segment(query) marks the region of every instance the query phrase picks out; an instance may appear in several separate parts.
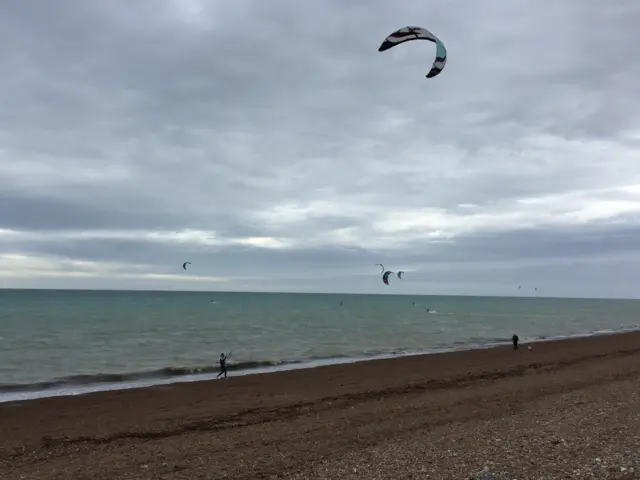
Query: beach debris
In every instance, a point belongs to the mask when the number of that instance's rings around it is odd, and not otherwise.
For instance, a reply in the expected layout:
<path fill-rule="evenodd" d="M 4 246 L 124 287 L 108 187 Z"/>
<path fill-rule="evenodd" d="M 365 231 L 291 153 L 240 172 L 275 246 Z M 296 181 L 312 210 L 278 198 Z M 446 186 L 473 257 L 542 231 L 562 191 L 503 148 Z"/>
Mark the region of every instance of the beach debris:
<path fill-rule="evenodd" d="M 487 465 L 482 470 L 470 476 L 468 480 L 517 480 L 517 477 L 509 473 L 504 471 L 498 472 L 492 472 Z"/>
<path fill-rule="evenodd" d="M 427 40 L 436 44 L 436 53 L 434 61 L 430 70 L 425 77 L 432 78 L 438 75 L 444 69 L 447 59 L 447 52 L 445 46 L 439 38 L 431 32 L 422 27 L 410 26 L 406 26 L 395 31 L 385 38 L 377 51 L 381 52 L 385 51 L 397 45 L 408 41 L 421 40 Z"/>
<path fill-rule="evenodd" d="M 186 265 L 191 264 L 191 262 L 187 262 L 189 261 L 185 262 L 184 262 L 182 266 L 185 271 L 187 270 Z"/>

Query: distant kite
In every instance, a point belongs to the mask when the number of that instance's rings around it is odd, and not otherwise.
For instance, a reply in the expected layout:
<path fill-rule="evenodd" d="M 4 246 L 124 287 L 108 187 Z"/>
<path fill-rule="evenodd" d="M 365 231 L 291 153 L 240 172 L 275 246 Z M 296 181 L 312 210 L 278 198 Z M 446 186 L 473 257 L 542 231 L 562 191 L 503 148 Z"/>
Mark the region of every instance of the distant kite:
<path fill-rule="evenodd" d="M 186 267 L 186 265 L 191 264 L 191 262 L 184 262 L 182 266 L 185 271 L 187 270 Z"/>
<path fill-rule="evenodd" d="M 384 284 L 389 285 L 390 285 L 389 280 L 389 276 L 393 274 L 395 272 L 387 271 L 385 272 L 384 273 L 382 279 Z"/>

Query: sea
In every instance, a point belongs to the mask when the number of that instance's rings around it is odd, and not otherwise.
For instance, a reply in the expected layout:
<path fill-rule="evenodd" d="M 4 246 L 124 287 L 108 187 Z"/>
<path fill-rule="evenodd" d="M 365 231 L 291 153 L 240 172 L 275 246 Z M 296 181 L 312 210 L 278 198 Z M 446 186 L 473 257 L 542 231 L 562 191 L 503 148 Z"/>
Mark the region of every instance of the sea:
<path fill-rule="evenodd" d="M 527 297 L 507 297 L 264 293 L 34 290 L 0 290 L 0 403 L 49 396 L 74 395 L 96 391 L 213 379 L 219 372 L 218 359 L 221 353 L 230 354 L 228 375 L 233 376 L 417 354 L 487 347 L 509 343 L 515 332 L 522 343 L 640 329 L 640 300 L 574 299 Z"/>

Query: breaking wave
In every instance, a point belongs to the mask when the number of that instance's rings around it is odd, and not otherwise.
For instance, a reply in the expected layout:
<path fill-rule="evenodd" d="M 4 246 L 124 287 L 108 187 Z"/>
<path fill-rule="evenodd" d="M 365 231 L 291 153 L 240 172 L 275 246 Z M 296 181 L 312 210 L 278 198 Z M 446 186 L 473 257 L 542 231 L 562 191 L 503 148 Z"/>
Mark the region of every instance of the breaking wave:
<path fill-rule="evenodd" d="M 197 375 L 210 375 L 219 372 L 219 365 L 206 365 L 204 366 L 171 366 L 153 370 L 122 373 L 109 373 L 79 374 L 33 383 L 24 383 L 0 384 L 0 393 L 33 392 L 106 384 L 114 385 L 142 381 L 151 382 Z M 313 357 L 299 360 L 257 361 L 231 363 L 227 365 L 228 370 L 248 371 L 278 367 L 278 369 L 296 368 L 317 366 L 333 363 L 344 363 L 361 360 L 433 353 L 456 350 L 462 350 L 491 347 L 510 343 L 510 338 L 472 337 L 465 341 L 448 343 L 423 351 L 392 350 L 382 351 L 367 351 L 352 355 L 339 355 L 331 357 Z M 600 330 L 588 333 L 558 336 L 540 336 L 529 338 L 521 338 L 521 343 L 558 340 L 569 338 L 603 335 L 619 332 L 639 330 L 640 326 L 634 325 L 618 329 Z"/>

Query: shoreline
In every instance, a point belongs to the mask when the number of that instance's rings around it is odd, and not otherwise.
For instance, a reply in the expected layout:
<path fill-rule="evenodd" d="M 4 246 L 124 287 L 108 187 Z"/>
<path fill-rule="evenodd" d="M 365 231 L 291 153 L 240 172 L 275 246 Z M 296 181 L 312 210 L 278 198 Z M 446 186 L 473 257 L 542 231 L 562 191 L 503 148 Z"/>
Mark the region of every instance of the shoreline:
<path fill-rule="evenodd" d="M 257 375 L 238 376 L 219 381 L 185 383 L 0 404 L 0 476 L 4 479 L 152 479 L 167 478 L 304 479 L 465 478 L 486 468 L 507 474 L 476 478 L 564 478 L 582 472 L 581 478 L 632 480 L 629 469 L 640 468 L 640 331 L 569 339 L 538 341 L 532 350 L 508 346 L 379 360 Z"/>
<path fill-rule="evenodd" d="M 100 392 L 116 391 L 186 383 L 214 381 L 219 371 L 218 366 L 207 366 L 205 367 L 168 367 L 157 371 L 124 373 L 111 373 L 73 376 L 30 384 L 18 384 L 0 385 L 0 404 L 18 401 L 29 401 L 37 399 L 83 395 Z M 272 364 L 255 362 L 259 366 L 246 368 L 238 368 L 233 364 L 228 368 L 230 376 L 237 377 L 268 374 L 297 370 L 305 370 L 334 365 L 345 365 L 372 361 L 424 356 L 489 349 L 511 345 L 509 340 L 504 341 L 470 342 L 416 351 L 405 351 L 386 353 L 379 353 L 312 359 L 285 361 Z M 520 345 L 536 344 L 542 342 L 554 342 L 573 339 L 613 335 L 640 331 L 640 327 L 627 327 L 616 330 L 606 329 L 585 333 L 551 336 L 542 336 L 520 339 Z M 99 378 L 120 377 L 124 380 L 112 381 L 91 381 L 83 382 L 75 381 L 76 378 L 92 377 Z M 162 374 L 169 370 L 175 370 L 176 374 Z M 193 373 L 179 373 L 179 370 L 191 370 Z M 54 386 L 41 388 L 45 384 L 59 384 Z"/>

